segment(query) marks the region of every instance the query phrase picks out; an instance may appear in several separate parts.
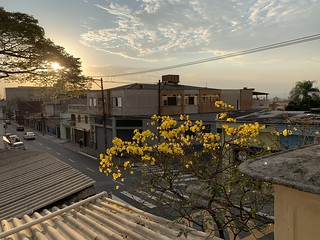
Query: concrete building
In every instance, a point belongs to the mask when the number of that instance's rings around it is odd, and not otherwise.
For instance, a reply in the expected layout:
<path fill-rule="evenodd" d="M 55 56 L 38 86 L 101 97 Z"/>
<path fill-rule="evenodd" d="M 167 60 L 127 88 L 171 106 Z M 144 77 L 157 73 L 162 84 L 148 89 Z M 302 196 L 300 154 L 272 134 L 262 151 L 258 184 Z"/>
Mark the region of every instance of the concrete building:
<path fill-rule="evenodd" d="M 100 152 L 104 152 L 105 148 L 111 146 L 113 137 L 119 137 L 125 140 L 129 140 L 132 138 L 134 129 L 144 130 L 151 127 L 147 125 L 153 114 L 174 116 L 175 115 L 186 114 L 196 116 L 202 116 L 206 114 L 212 115 L 212 119 L 214 119 L 213 114 L 222 111 L 214 106 L 214 101 L 221 100 L 235 106 L 237 110 L 245 110 L 252 109 L 254 97 L 260 93 L 251 88 L 227 90 L 183 85 L 179 84 L 179 75 L 164 75 L 158 84 L 140 84 L 136 83 L 109 89 L 105 95 L 107 96 L 105 109 L 106 113 L 106 129 L 104 133 L 102 122 L 100 125 L 95 121 L 93 129 L 95 133 L 95 145 Z M 101 92 L 96 94 L 101 96 Z M 100 140 L 105 138 L 105 142 Z"/>
<path fill-rule="evenodd" d="M 274 232 L 276 240 L 288 239 L 301 240 L 318 240 L 320 235 L 320 230 L 319 226 L 320 220 L 320 167 L 319 163 L 320 149 L 320 145 L 312 145 L 292 151 L 288 151 L 279 154 L 275 154 L 259 159 L 245 162 L 240 165 L 240 171 L 252 177 L 263 181 L 272 183 L 274 187 L 274 199 L 275 197 L 274 211 L 275 221 Z"/>

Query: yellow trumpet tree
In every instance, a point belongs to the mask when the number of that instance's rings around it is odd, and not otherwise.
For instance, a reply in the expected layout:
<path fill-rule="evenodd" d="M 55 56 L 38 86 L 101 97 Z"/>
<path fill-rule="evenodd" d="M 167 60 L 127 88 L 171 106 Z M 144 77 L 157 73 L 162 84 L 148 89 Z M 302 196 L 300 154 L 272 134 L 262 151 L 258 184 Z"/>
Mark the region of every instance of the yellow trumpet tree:
<path fill-rule="evenodd" d="M 226 112 L 219 115 L 220 121 L 226 121 L 223 125 L 224 133 L 213 133 L 207 130 L 202 121 L 191 121 L 188 115 L 181 115 L 179 119 L 175 119 L 169 116 L 160 116 L 154 115 L 150 123 L 150 129 L 142 132 L 135 130 L 131 141 L 124 141 L 118 138 L 113 139 L 113 146 L 100 156 L 100 171 L 124 182 L 123 171 L 128 171 L 133 174 L 133 167 L 138 163 L 145 168 L 137 186 L 137 191 L 141 188 L 161 204 L 170 206 L 176 215 L 202 227 L 206 231 L 210 231 L 224 239 L 228 233 L 230 239 L 236 239 L 243 230 L 249 232 L 258 227 L 248 223 L 256 222 L 268 224 L 274 221 L 260 212 L 272 209 L 273 198 L 271 185 L 251 179 L 238 172 L 238 163 L 235 159 L 234 152 L 236 148 L 244 149 L 259 144 L 262 150 L 258 154 L 269 150 L 256 139 L 263 127 L 259 123 L 245 124 L 235 127 L 229 127 L 228 123 L 237 121 L 228 117 L 228 112 L 233 107 L 218 100 L 215 105 Z M 213 223 L 208 227 L 207 218 L 194 217 L 198 211 L 205 212 Z M 115 159 L 120 157 L 124 159 L 123 168 L 117 165 Z M 182 179 L 186 176 L 191 180 L 189 184 L 185 184 Z M 153 171 L 152 166 L 156 166 L 160 171 Z"/>

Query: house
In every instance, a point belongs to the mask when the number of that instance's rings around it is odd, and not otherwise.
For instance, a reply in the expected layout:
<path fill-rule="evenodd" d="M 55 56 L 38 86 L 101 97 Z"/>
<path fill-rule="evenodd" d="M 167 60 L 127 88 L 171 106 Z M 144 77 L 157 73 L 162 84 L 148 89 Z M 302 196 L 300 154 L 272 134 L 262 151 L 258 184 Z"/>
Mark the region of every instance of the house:
<path fill-rule="evenodd" d="M 320 230 L 319 226 L 320 220 L 320 167 L 319 163 L 320 149 L 320 144 L 306 146 L 301 148 L 267 156 L 262 158 L 243 162 L 240 166 L 240 171 L 245 174 L 254 178 L 267 182 L 272 183 L 274 187 L 274 197 L 275 235 L 275 239 L 279 240 L 284 239 L 307 240 L 318 240 L 320 235 Z"/>

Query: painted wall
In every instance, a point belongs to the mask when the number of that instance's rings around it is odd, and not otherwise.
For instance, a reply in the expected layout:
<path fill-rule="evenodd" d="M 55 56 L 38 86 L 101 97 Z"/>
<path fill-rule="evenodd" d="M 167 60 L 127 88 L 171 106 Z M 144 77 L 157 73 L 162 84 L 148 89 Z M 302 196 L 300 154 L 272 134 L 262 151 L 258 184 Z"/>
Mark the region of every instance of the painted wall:
<path fill-rule="evenodd" d="M 307 240 L 318 240 L 320 235 L 320 196 L 315 194 L 307 193 L 283 186 L 276 185 L 274 186 L 275 194 L 275 239 L 280 240 Z"/>
<path fill-rule="evenodd" d="M 221 100 L 226 103 L 231 105 L 234 106 L 235 110 L 240 110 L 240 91 L 238 90 L 223 90 L 225 89 L 221 90 Z"/>

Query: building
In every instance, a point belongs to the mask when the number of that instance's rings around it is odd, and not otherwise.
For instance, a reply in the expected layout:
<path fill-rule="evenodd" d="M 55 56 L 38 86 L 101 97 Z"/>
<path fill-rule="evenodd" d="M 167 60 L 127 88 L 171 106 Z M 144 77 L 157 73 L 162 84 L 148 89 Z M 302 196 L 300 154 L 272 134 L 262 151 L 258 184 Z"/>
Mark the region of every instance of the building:
<path fill-rule="evenodd" d="M 156 84 L 131 84 L 110 89 L 106 92 L 105 109 L 106 116 L 104 129 L 103 125 L 103 121 L 99 125 L 98 121 L 93 121 L 95 126 L 91 126 L 95 133 L 95 145 L 100 152 L 104 152 L 104 150 L 112 145 L 112 139 L 118 137 L 124 140 L 129 140 L 132 138 L 134 129 L 144 130 L 151 127 L 147 125 L 152 114 L 178 116 L 181 114 L 186 114 L 201 117 L 208 115 L 214 119 L 214 114 L 222 111 L 214 106 L 214 101 L 221 100 L 231 105 L 234 105 L 237 110 L 248 110 L 253 108 L 254 97 L 264 94 L 267 97 L 267 93 L 254 92 L 253 88 L 235 89 L 217 89 L 183 85 L 179 84 L 179 75 L 163 75 L 161 80 Z M 87 102 L 93 103 L 98 101 L 91 96 Z M 96 117 L 99 121 L 102 115 Z M 101 93 L 97 93 L 101 98 Z M 100 140 L 105 138 L 105 142 Z"/>
<path fill-rule="evenodd" d="M 320 167 L 319 163 L 320 149 L 320 145 L 310 145 L 299 149 L 271 155 L 263 158 L 245 162 L 240 165 L 240 171 L 252 177 L 263 181 L 272 183 L 274 187 L 274 194 L 275 202 L 274 206 L 275 224 L 275 239 L 279 240 L 284 239 L 307 240 L 318 240 L 320 235 L 320 230 L 319 226 L 320 220 Z"/>
<path fill-rule="evenodd" d="M 41 94 L 41 89 L 43 88 L 37 87 L 24 86 L 20 86 L 16 87 L 5 88 L 5 92 L 7 104 L 7 110 L 6 114 L 9 119 L 13 119 L 17 122 L 23 124 L 25 123 L 25 118 L 36 113 L 42 113 L 42 101 L 50 101 L 49 97 Z"/>
<path fill-rule="evenodd" d="M 26 87 L 10 88 L 6 89 L 7 96 L 12 105 L 10 112 L 19 116 L 16 120 L 21 123 L 34 128 L 41 132 L 57 136 L 66 141 L 78 142 L 80 138 L 84 140 L 84 146 L 94 148 L 103 153 L 107 147 L 112 146 L 112 141 L 116 136 L 125 140 L 131 140 L 134 129 L 144 130 L 150 127 L 147 124 L 153 114 L 176 116 L 183 114 L 193 115 L 199 119 L 207 119 L 211 117 L 214 119 L 215 113 L 222 111 L 214 106 L 214 101 L 221 100 L 234 106 L 236 110 L 241 111 L 253 109 L 253 107 L 261 108 L 266 105 L 255 103 L 257 101 L 261 103 L 267 101 L 267 93 L 255 92 L 253 88 L 233 89 L 218 89 L 203 87 L 181 85 L 179 75 L 163 75 L 161 81 L 155 84 L 141 84 L 137 83 L 104 90 L 96 90 L 88 91 L 86 96 L 85 96 L 62 103 L 56 103 L 49 100 L 40 98 L 37 93 L 40 89 L 32 87 Z M 18 106 L 28 105 L 34 108 L 36 112 Z M 266 96 L 263 100 L 257 98 L 262 95 Z M 38 101 L 38 103 L 31 103 L 27 101 Z"/>

